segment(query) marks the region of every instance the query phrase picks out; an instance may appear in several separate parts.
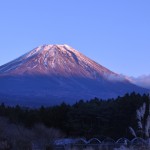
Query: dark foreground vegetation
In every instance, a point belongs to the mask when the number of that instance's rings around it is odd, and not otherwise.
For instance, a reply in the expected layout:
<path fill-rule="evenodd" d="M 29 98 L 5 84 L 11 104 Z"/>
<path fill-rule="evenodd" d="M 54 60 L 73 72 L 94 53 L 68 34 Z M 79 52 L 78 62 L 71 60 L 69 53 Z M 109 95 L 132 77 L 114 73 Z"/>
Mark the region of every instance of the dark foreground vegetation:
<path fill-rule="evenodd" d="M 42 124 L 35 124 L 34 127 L 30 128 L 26 128 L 18 124 L 9 123 L 11 122 L 5 118 L 0 117 L 0 150 L 52 150 L 53 148 L 53 144 L 56 139 L 64 137 L 63 136 L 63 134 L 57 129 L 52 128 L 48 128 Z"/>
<path fill-rule="evenodd" d="M 135 130 L 137 127 L 136 115 L 136 111 L 144 102 L 149 103 L 148 95 L 141 95 L 133 93 L 131 94 L 126 94 L 125 96 L 114 99 L 110 99 L 106 101 L 103 101 L 97 98 L 92 99 L 89 101 L 85 101 L 81 100 L 73 105 L 68 105 L 64 103 L 58 106 L 45 107 L 41 106 L 40 108 L 25 108 L 18 106 L 13 107 L 11 106 L 6 106 L 3 104 L 0 105 L 0 117 L 7 118 L 9 122 L 27 129 L 32 129 L 38 124 L 43 124 L 47 128 L 55 128 L 60 130 L 68 137 L 85 137 L 87 138 L 98 137 L 99 139 L 107 137 L 110 137 L 114 139 L 117 139 L 121 137 L 133 138 L 129 130 L 129 126 L 132 126 Z"/>

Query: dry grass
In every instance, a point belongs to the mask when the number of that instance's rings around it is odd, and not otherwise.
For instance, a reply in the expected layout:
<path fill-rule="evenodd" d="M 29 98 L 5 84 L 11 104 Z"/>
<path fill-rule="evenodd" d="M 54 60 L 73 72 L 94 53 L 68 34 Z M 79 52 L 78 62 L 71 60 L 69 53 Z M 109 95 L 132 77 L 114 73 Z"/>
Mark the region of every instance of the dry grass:
<path fill-rule="evenodd" d="M 121 148 L 113 148 L 115 149 L 111 148 L 106 148 L 105 150 L 150 150 L 150 148 L 142 147 L 133 147 L 127 148 L 123 146 L 119 147 Z M 71 147 L 73 148 L 67 148 L 64 150 L 103 150 L 105 149 L 101 148 L 100 147 L 96 149 L 91 147 L 83 148 L 75 147 Z"/>
<path fill-rule="evenodd" d="M 146 147 L 135 147 L 131 146 L 130 148 L 127 148 L 123 146 L 119 147 L 121 148 L 114 148 L 114 150 L 150 150 L 150 148 Z"/>
<path fill-rule="evenodd" d="M 76 147 L 71 148 L 66 150 L 95 150 L 91 147 L 89 147 L 82 149 L 80 149 Z"/>

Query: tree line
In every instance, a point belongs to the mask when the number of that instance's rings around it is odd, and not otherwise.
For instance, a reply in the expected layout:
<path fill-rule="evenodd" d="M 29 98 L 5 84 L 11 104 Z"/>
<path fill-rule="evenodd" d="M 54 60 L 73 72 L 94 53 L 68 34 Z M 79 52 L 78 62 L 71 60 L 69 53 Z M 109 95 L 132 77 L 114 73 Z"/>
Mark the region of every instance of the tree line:
<path fill-rule="evenodd" d="M 42 106 L 39 108 L 30 108 L 18 106 L 6 106 L 3 102 L 0 106 L 0 116 L 8 119 L 9 122 L 17 125 L 22 126 L 27 129 L 31 129 L 37 124 L 42 124 L 48 128 L 55 128 L 60 130 L 68 137 L 84 137 L 89 138 L 96 137 L 100 139 L 108 137 L 115 139 L 122 137 L 132 138 L 132 134 L 130 132 L 129 128 L 131 125 L 134 129 L 138 128 L 136 114 L 136 110 L 140 108 L 143 103 L 149 103 L 149 98 L 147 94 L 142 95 L 134 93 L 130 93 L 132 94 L 127 94 L 122 97 L 118 97 L 115 99 L 109 99 L 106 101 L 96 98 L 94 98 L 88 101 L 81 100 L 76 103 L 71 105 L 64 103 L 56 106 L 52 106 L 46 107 Z"/>

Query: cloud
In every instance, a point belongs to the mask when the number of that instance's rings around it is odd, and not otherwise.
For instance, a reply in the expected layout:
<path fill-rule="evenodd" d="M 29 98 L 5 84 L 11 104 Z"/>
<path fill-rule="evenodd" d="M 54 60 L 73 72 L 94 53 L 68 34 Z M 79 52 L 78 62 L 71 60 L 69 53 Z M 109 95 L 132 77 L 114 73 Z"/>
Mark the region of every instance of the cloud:
<path fill-rule="evenodd" d="M 122 82 L 123 81 L 127 81 L 129 79 L 127 77 L 121 74 L 104 74 L 104 77 L 109 80 L 112 81 L 117 82 L 115 81 Z"/>
<path fill-rule="evenodd" d="M 130 78 L 132 82 L 133 83 L 139 86 L 150 89 L 150 75 L 144 75 L 140 76 L 136 78 L 132 77 Z"/>

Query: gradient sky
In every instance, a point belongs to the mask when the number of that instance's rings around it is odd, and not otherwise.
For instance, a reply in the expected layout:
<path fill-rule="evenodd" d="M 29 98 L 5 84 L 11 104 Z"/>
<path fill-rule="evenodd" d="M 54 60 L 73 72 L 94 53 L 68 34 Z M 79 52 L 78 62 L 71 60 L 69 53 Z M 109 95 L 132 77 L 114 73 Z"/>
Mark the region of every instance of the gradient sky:
<path fill-rule="evenodd" d="M 23 54 L 40 45 L 47 44 L 67 44 L 111 70 L 121 74 L 132 76 L 137 76 L 145 74 L 150 74 L 150 4 L 150 0 L 77 0 L 2 0 L 0 4 L 0 65 L 1 65 Z"/>

